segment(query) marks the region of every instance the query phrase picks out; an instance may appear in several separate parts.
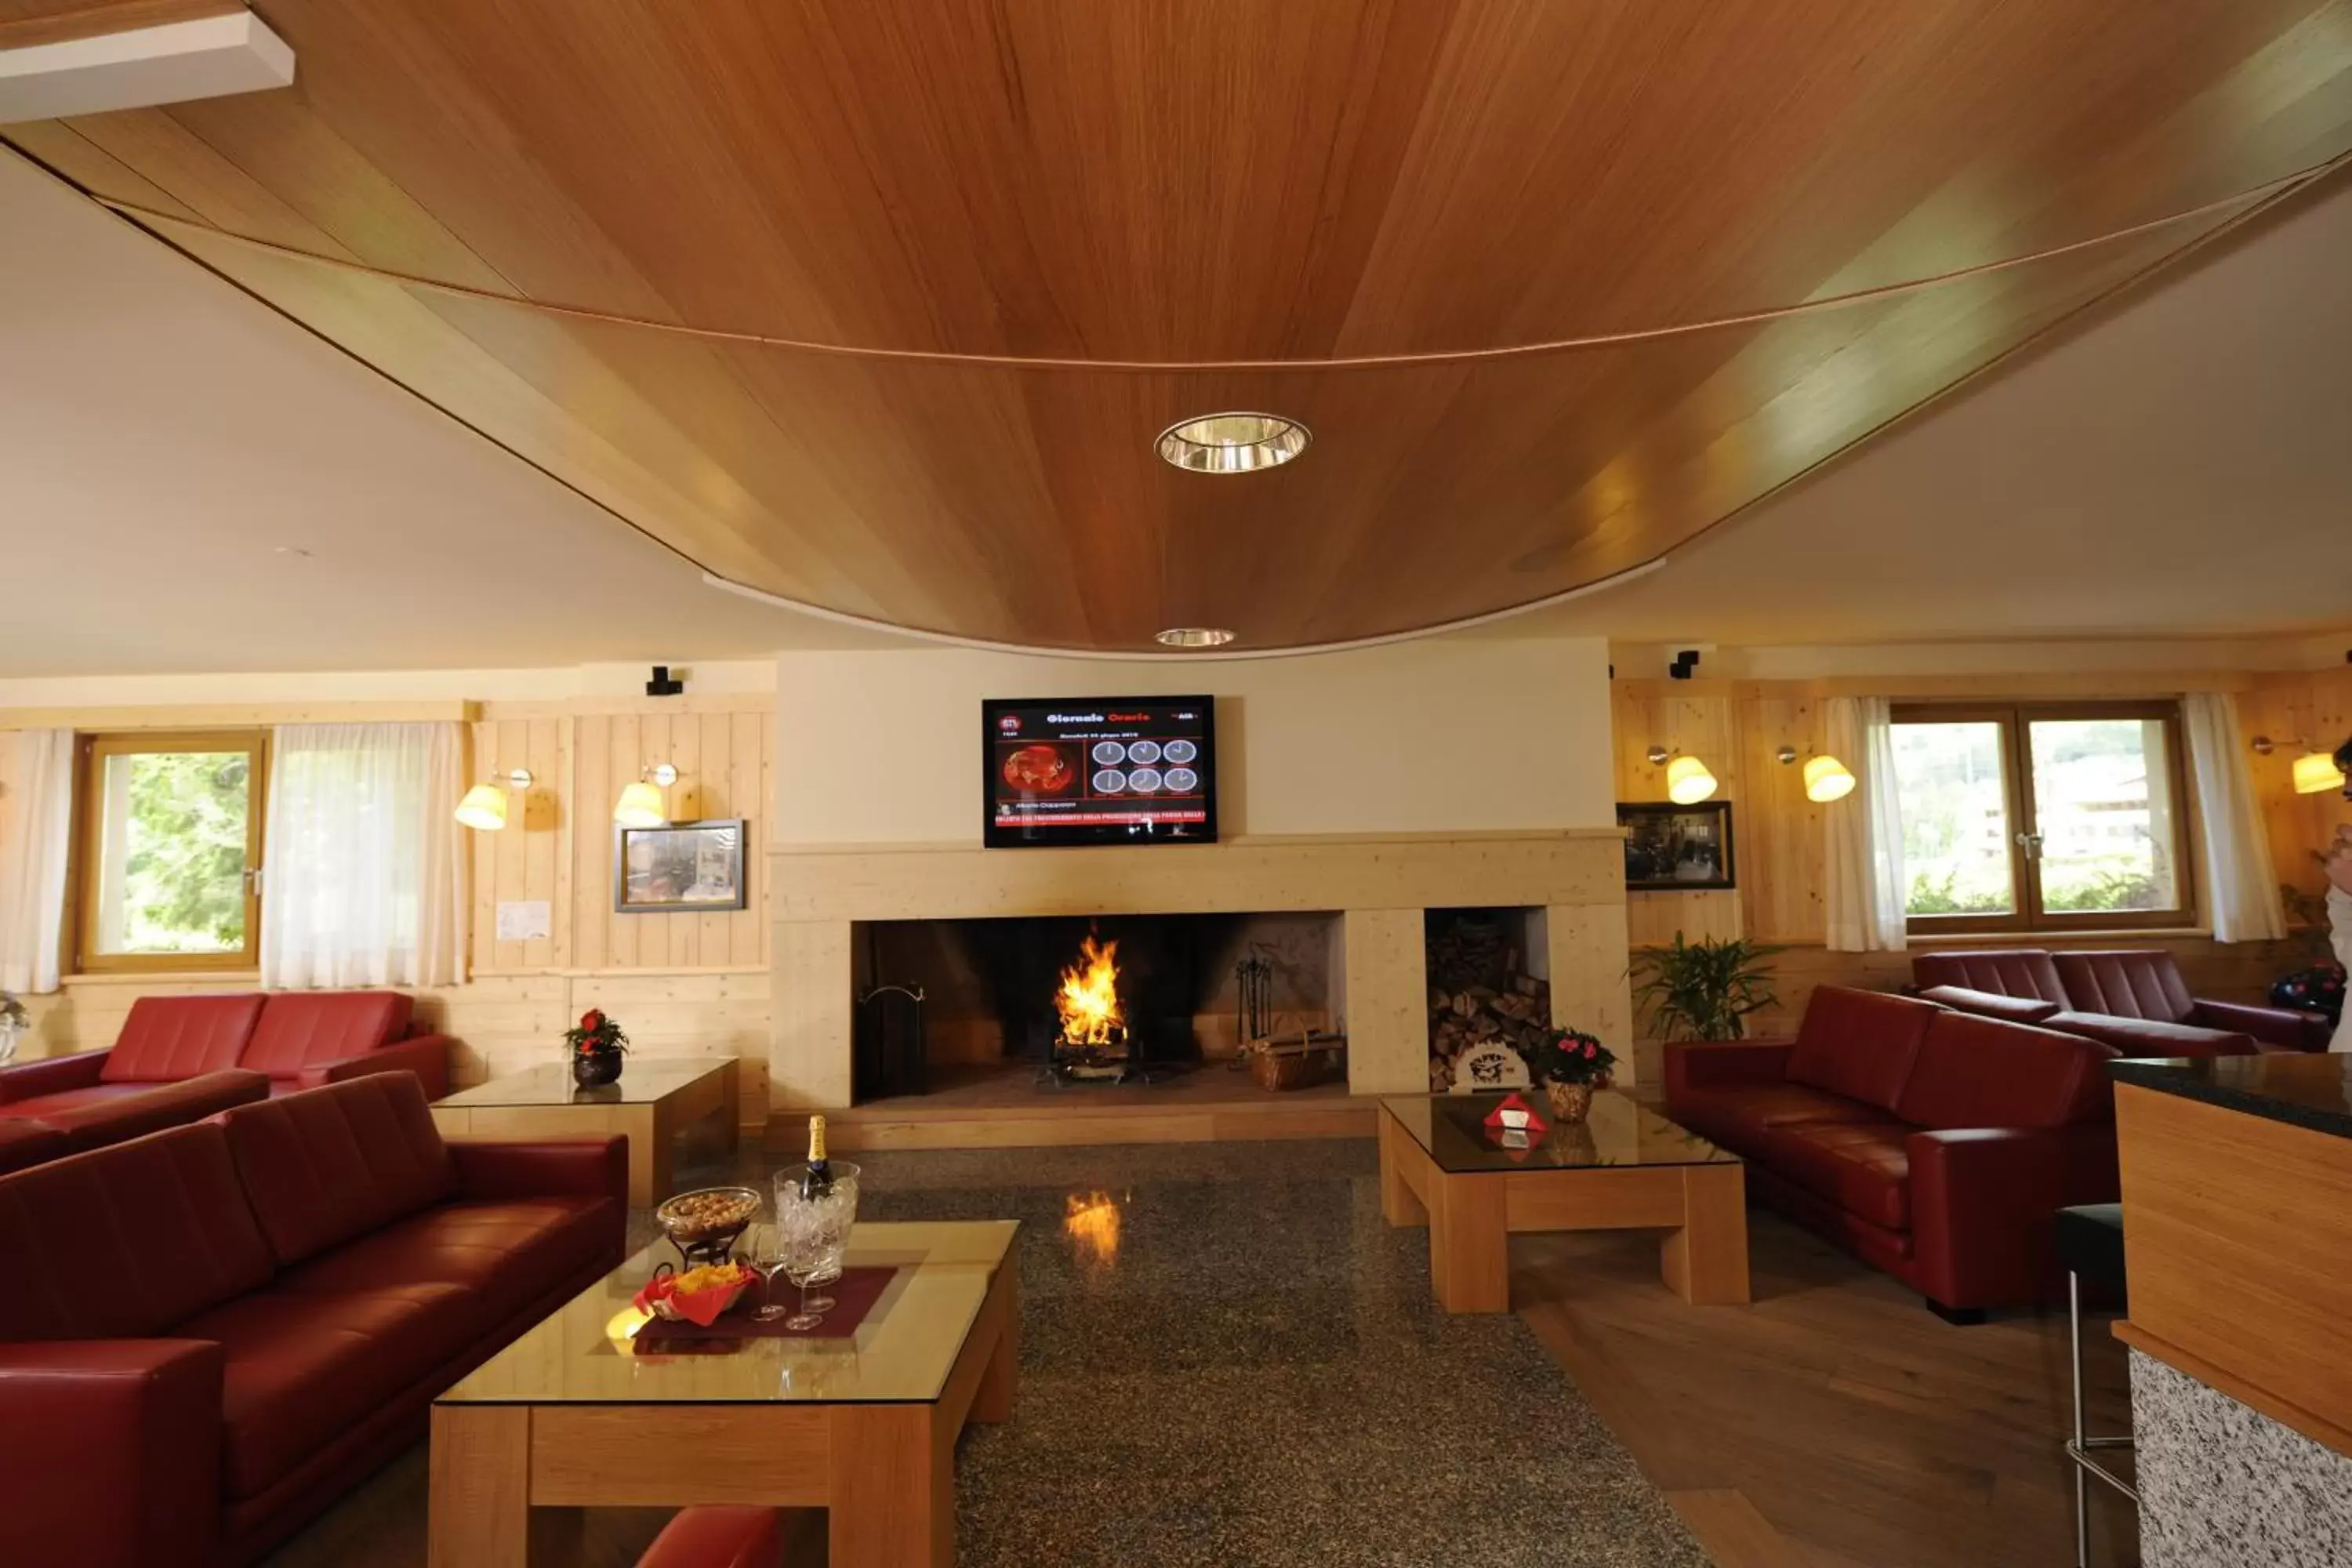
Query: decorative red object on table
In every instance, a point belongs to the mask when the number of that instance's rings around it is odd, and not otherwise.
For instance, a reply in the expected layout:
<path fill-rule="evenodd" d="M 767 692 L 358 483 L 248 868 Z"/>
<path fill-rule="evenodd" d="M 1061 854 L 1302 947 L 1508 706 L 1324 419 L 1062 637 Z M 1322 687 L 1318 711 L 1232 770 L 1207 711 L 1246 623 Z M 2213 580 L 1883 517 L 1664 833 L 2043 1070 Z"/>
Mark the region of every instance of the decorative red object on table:
<path fill-rule="evenodd" d="M 1548 1123 L 1517 1092 L 1514 1091 L 1501 1099 L 1485 1120 L 1485 1124 L 1493 1131 L 1523 1131 L 1533 1137 L 1540 1136 L 1548 1131 Z"/>
<path fill-rule="evenodd" d="M 698 1348 L 694 1342 L 735 1341 L 765 1338 L 836 1339 L 852 1337 L 880 1301 L 898 1270 L 891 1266 L 847 1268 L 839 1279 L 822 1288 L 836 1303 L 815 1327 L 803 1330 L 788 1329 L 788 1317 L 761 1321 L 749 1310 L 706 1323 L 691 1319 L 653 1319 L 637 1331 L 633 1342 L 641 1350 L 675 1342 L 681 1352 Z M 797 1289 L 779 1279 L 771 1288 L 788 1292 L 782 1299 L 789 1304 Z"/>

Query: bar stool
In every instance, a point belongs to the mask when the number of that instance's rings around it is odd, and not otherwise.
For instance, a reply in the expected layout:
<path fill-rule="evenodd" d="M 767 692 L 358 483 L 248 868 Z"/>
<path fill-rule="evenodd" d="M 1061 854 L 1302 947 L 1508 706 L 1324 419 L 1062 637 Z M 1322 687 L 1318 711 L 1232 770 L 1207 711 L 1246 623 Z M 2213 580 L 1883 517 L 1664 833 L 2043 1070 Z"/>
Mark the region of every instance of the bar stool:
<path fill-rule="evenodd" d="M 2088 1503 L 2085 1477 L 2095 1477 L 2137 1504 L 2137 1489 L 2094 1456 L 2095 1451 L 2133 1447 L 2132 1435 L 2091 1436 L 2086 1430 L 2082 1329 L 2082 1289 L 2085 1282 L 2121 1306 L 2126 1289 L 2122 1205 L 2111 1204 L 2063 1208 L 2055 1215 L 2055 1244 L 2061 1260 L 2067 1269 L 2073 1397 L 2072 1435 L 2065 1446 L 2074 1474 L 2077 1568 L 2088 1568 Z"/>

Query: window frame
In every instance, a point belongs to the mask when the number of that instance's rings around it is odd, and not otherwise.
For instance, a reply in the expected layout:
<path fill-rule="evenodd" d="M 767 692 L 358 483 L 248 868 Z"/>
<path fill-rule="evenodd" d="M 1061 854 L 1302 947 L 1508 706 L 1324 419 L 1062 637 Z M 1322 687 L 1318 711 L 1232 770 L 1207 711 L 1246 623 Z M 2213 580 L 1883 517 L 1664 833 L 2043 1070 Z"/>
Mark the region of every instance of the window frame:
<path fill-rule="evenodd" d="M 73 863 L 70 882 L 75 907 L 72 923 L 74 973 L 92 974 L 242 971 L 258 968 L 270 735 L 266 728 L 216 730 L 99 731 L 78 737 Z M 102 864 L 105 760 L 113 756 L 169 752 L 243 752 L 248 759 L 247 817 L 243 877 L 245 941 L 240 951 L 215 952 L 104 953 L 98 952 L 98 923 L 100 900 L 96 880 Z"/>
<path fill-rule="evenodd" d="M 1891 705 L 1891 723 L 1990 722 L 1999 726 L 2003 798 L 2009 829 L 2007 846 L 2016 910 L 1992 914 L 1906 914 L 1906 931 L 1914 937 L 2011 932 L 2022 933 L 2186 928 L 2199 923 L 2200 889 L 2196 879 L 2194 808 L 2188 789 L 2183 709 L 2177 699 L 2077 700 L 2030 700 L 1997 702 L 1916 701 Z M 2039 823 L 2030 739 L 2032 722 L 2100 719 L 2157 720 L 2167 724 L 2164 767 L 2172 804 L 2171 846 L 2178 906 L 2161 910 L 2118 911 L 2052 911 L 2043 907 L 2038 853 L 2031 856 L 2019 836 Z"/>

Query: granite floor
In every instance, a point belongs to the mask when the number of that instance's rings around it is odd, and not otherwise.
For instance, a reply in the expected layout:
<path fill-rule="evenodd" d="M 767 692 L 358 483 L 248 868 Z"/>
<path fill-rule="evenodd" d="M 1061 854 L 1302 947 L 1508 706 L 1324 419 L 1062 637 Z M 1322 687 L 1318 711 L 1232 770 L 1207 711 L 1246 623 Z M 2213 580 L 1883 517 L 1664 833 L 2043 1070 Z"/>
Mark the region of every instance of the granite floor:
<path fill-rule="evenodd" d="M 1423 1233 L 1391 1231 L 1380 1218 L 1373 1145 L 1342 1142 L 867 1154 L 863 1213 L 879 1219 L 1017 1217 L 1025 1226 L 1019 1251 L 1024 1312 L 1021 1384 L 1013 1422 L 967 1430 L 957 1468 L 961 1568 L 1297 1564 L 1685 1568 L 1708 1558 L 1517 1315 L 1449 1319 L 1431 1305 Z M 390 1568 L 423 1562 L 424 1465 L 412 1454 L 273 1561 L 277 1568 Z M 598 1555 L 621 1563 L 656 1520 L 618 1518 L 596 1534 Z"/>

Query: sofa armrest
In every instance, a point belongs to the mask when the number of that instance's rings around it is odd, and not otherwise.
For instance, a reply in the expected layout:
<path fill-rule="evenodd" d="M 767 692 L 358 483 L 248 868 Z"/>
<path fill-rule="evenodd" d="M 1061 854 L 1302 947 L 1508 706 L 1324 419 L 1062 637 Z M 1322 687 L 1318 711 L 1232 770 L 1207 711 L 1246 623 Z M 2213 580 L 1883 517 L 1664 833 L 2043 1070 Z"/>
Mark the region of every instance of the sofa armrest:
<path fill-rule="evenodd" d="M 1959 1011 L 2020 1024 L 2032 1025 L 2040 1023 L 2063 1010 L 2060 1004 L 2038 998 L 2016 997 L 1955 985 L 1939 985 L 1918 991 L 1918 997 Z"/>
<path fill-rule="evenodd" d="M 356 1056 L 305 1066 L 298 1077 L 299 1087 L 307 1089 L 375 1073 L 393 1071 L 411 1071 L 419 1079 L 428 1100 L 437 1100 L 447 1095 L 449 1038 L 436 1034 L 412 1037 Z"/>
<path fill-rule="evenodd" d="M 2187 1021 L 2197 1026 L 2216 1030 L 2243 1033 L 2262 1044 L 2298 1050 L 2326 1051 L 2334 1030 L 2323 1014 L 2311 1011 L 2197 999 Z"/>
<path fill-rule="evenodd" d="M 1665 1076 L 1669 1097 L 1678 1091 L 1780 1083 L 1785 1079 L 1787 1066 L 1793 1049 L 1793 1040 L 1767 1038 L 1752 1040 L 1668 1042 L 1664 1047 Z"/>
<path fill-rule="evenodd" d="M 96 1086 L 111 1051 L 99 1050 L 50 1058 L 0 1068 L 0 1103 Z"/>
<path fill-rule="evenodd" d="M 625 1211 L 628 1201 L 628 1161 L 626 1139 L 617 1136 L 523 1142 L 453 1139 L 446 1143 L 461 1194 L 471 1199 L 505 1199 L 554 1196 L 610 1196 Z"/>
<path fill-rule="evenodd" d="M 74 1564 L 74 1568 L 130 1568 L 210 1562 L 223 1505 L 221 1477 L 223 1352 L 219 1344 L 187 1339 L 0 1342 L 0 1429 L 18 1436 L 0 1471 L 0 1563 Z"/>
<path fill-rule="evenodd" d="M 2052 1298 L 2060 1275 L 2053 1239 L 2054 1214 L 2062 1207 L 2117 1201 L 2120 1186 L 2115 1128 L 2108 1122 L 2090 1122 L 2052 1129 L 1972 1129 L 1916 1131 L 1906 1141 L 1911 1177 L 1912 1236 L 1919 1287 L 1933 1300 L 1952 1309 L 2022 1306 Z"/>

